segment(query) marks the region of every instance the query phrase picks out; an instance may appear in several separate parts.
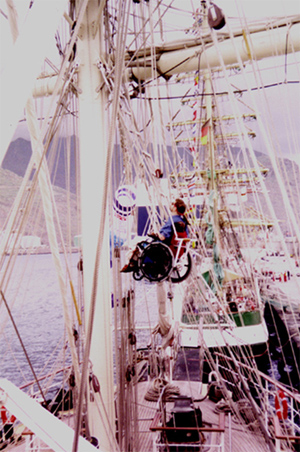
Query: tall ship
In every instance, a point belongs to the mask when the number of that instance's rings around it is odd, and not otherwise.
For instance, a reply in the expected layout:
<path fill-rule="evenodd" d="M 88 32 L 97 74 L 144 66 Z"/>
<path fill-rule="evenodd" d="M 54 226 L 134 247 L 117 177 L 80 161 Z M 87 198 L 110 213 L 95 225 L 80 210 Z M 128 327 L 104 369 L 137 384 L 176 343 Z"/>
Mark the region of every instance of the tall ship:
<path fill-rule="evenodd" d="M 0 289 L 2 369 L 0 375 L 1 421 L 0 450 L 25 451 L 105 452 L 296 451 L 300 448 L 299 394 L 299 242 L 299 167 L 286 157 L 296 157 L 299 147 L 295 101 L 299 95 L 300 14 L 280 16 L 272 11 L 248 21 L 243 0 L 237 0 L 233 13 L 229 2 L 164 0 L 72 0 L 16 2 L 9 0 L 1 8 L 1 26 L 8 43 L 1 57 L 1 182 Z"/>

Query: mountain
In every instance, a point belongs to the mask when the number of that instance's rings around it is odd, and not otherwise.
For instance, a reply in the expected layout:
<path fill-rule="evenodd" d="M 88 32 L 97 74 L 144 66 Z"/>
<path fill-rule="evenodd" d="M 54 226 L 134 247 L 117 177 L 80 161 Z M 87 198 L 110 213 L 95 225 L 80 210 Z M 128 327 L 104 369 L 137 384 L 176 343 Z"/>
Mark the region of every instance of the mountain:
<path fill-rule="evenodd" d="M 22 182 L 29 161 L 31 156 L 31 145 L 29 141 L 19 138 L 11 143 L 8 150 L 0 170 L 0 230 L 5 230 L 6 227 L 5 222 L 7 218 Z M 70 190 L 65 190 L 66 182 L 66 161 L 64 152 L 59 151 L 57 164 L 52 165 L 51 178 L 55 185 L 53 189 L 60 222 L 60 226 L 64 240 L 69 236 L 70 245 L 73 245 L 73 237 L 78 234 L 78 211 L 75 190 L 76 183 L 75 176 L 75 158 L 71 159 L 71 173 Z M 40 205 L 40 194 L 38 189 L 34 197 L 29 217 L 24 230 L 24 235 L 36 235 L 40 237 L 43 245 L 49 245 L 45 223 L 44 214 Z M 14 229 L 18 230 L 22 217 L 19 216 Z M 56 224 L 58 241 L 60 243 L 59 229 Z M 66 205 L 70 206 L 66 212 Z M 19 210 L 21 213 L 22 205 Z M 70 201 L 67 203 L 67 197 Z M 72 231 L 69 232 L 70 226 Z"/>
<path fill-rule="evenodd" d="M 261 152 L 255 151 L 255 154 L 258 161 L 262 166 L 269 169 L 267 176 L 265 178 L 265 184 L 271 200 L 276 216 L 279 221 L 283 233 L 287 232 L 289 228 L 286 209 L 284 200 L 282 196 L 282 191 L 277 181 L 277 179 L 269 157 L 265 154 Z M 278 158 L 278 168 L 290 202 L 294 210 L 295 215 L 299 215 L 299 209 L 296 209 L 295 202 L 299 205 L 299 199 L 297 202 L 299 191 L 299 185 L 300 175 L 299 166 L 293 161 L 286 158 L 282 159 Z M 265 200 L 262 196 L 261 204 L 262 202 L 262 210 L 268 217 L 268 208 Z M 300 220 L 298 216 L 298 225 Z M 239 152 L 238 148 L 235 152 Z M 291 233 L 294 235 L 295 231 Z"/>
<path fill-rule="evenodd" d="M 76 190 L 76 138 L 72 135 L 69 139 L 65 138 L 61 138 L 59 142 L 55 146 L 55 154 L 53 151 L 53 144 L 50 145 L 48 154 L 47 155 L 48 165 L 50 170 L 52 183 L 57 186 L 66 189 L 67 187 L 68 173 L 67 168 L 69 165 L 70 171 L 70 191 L 75 194 Z M 31 142 L 22 138 L 19 138 L 11 142 L 2 164 L 2 168 L 11 171 L 19 176 L 23 177 L 32 154 Z M 69 158 L 67 158 L 67 151 L 69 148 Z"/>
<path fill-rule="evenodd" d="M 76 140 L 74 136 L 70 138 L 69 147 L 66 138 L 62 138 L 60 143 L 57 147 L 55 161 L 48 158 L 52 181 L 54 185 L 54 193 L 61 219 L 63 218 L 61 226 L 63 234 L 67 234 L 68 226 L 69 221 L 72 227 L 71 238 L 79 233 L 77 228 L 78 222 L 78 212 L 75 191 L 76 193 Z M 0 170 L 0 227 L 4 228 L 4 223 L 26 170 L 26 168 L 31 156 L 31 146 L 30 142 L 21 138 L 19 138 L 11 143 Z M 286 214 L 280 188 L 279 187 L 269 157 L 265 154 L 256 151 L 255 153 L 258 160 L 263 167 L 269 168 L 269 172 L 265 180 L 266 186 L 270 194 L 274 209 L 282 227 L 283 232 L 287 230 Z M 293 194 L 299 190 L 298 183 L 300 179 L 299 166 L 289 159 L 279 159 L 279 167 L 285 176 L 286 186 L 290 200 L 292 201 Z M 32 218 L 29 222 L 24 234 L 34 234 L 42 237 L 43 243 L 48 244 L 46 229 L 45 231 L 44 220 L 40 219 L 35 227 L 37 215 L 34 207 L 33 210 Z M 233 160 L 239 158 L 241 167 L 244 163 L 240 155 L 240 148 L 232 148 Z M 69 219 L 65 208 L 67 195 L 70 197 L 70 206 Z M 70 190 L 66 191 L 67 180 L 69 180 Z M 262 202 L 264 211 L 267 212 L 267 206 Z M 66 168 L 69 168 L 70 175 L 68 179 Z M 68 153 L 70 158 L 67 160 L 67 149 L 70 149 Z M 254 204 L 249 196 L 250 200 L 250 204 Z"/>

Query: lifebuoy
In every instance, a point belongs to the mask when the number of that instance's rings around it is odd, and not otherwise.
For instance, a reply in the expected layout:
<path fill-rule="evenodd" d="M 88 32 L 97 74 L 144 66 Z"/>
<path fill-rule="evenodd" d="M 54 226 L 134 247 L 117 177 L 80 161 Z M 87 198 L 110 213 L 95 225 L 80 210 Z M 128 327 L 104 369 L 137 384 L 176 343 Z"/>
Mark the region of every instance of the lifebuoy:
<path fill-rule="evenodd" d="M 9 418 L 6 408 L 3 406 L 1 406 L 0 412 L 2 423 L 3 425 L 8 424 L 13 424 L 16 419 L 17 418 L 13 415 L 12 414 Z"/>
<path fill-rule="evenodd" d="M 3 426 L 5 423 L 6 425 L 7 419 L 7 414 L 6 410 L 4 406 L 1 406 L 0 413 L 1 411 L 1 418 Z"/>
<path fill-rule="evenodd" d="M 286 419 L 287 419 L 288 413 L 288 403 L 284 393 L 282 390 L 279 390 L 275 397 L 275 407 L 277 416 L 279 420 Z"/>
<path fill-rule="evenodd" d="M 249 310 L 254 311 L 256 309 L 256 305 L 254 300 L 252 299 L 247 300 L 247 303 L 246 303 Z"/>

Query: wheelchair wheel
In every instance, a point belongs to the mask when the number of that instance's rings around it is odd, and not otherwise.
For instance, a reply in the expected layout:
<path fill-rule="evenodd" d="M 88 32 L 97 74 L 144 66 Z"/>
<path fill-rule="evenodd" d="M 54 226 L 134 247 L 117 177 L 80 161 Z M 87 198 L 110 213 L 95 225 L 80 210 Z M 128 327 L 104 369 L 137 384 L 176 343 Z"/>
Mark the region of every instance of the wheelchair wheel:
<path fill-rule="evenodd" d="M 160 242 L 152 242 L 145 248 L 140 257 L 139 262 L 139 267 L 141 272 L 146 279 L 151 282 L 160 282 L 167 278 L 169 275 L 173 265 L 173 256 L 168 246 L 165 245 Z"/>
<path fill-rule="evenodd" d="M 192 266 L 192 261 L 191 257 L 189 253 L 184 253 L 178 261 L 176 265 L 172 270 L 170 275 L 172 283 L 178 283 L 183 281 L 187 278 L 190 273 Z"/>
<path fill-rule="evenodd" d="M 139 281 L 143 279 L 144 275 L 141 271 L 139 267 L 138 269 L 133 272 L 133 279 L 137 281 Z"/>

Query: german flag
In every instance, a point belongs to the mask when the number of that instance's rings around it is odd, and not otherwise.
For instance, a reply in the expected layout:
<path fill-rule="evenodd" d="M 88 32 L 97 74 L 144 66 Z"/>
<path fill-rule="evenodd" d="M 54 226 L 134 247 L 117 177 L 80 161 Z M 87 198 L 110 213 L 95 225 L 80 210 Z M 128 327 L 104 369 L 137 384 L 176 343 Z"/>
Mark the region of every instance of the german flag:
<path fill-rule="evenodd" d="M 208 140 L 209 122 L 211 121 L 208 119 L 203 125 L 201 129 L 201 143 L 202 145 L 206 145 Z"/>

